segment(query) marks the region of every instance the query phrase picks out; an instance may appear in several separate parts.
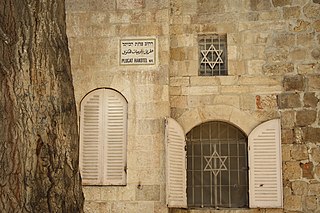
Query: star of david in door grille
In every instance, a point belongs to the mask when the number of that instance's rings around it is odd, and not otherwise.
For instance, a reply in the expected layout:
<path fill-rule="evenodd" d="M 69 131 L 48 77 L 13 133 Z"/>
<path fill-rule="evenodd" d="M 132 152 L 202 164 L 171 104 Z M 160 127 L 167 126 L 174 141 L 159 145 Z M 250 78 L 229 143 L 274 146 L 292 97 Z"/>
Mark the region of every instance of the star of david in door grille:
<path fill-rule="evenodd" d="M 200 35 L 198 36 L 199 52 L 199 75 L 202 76 L 209 76 L 226 75 L 228 74 L 227 67 L 227 36 L 225 35 L 211 34 L 213 35 Z"/>
<path fill-rule="evenodd" d="M 201 124 L 193 128 L 186 136 L 187 148 L 187 197 L 188 207 L 201 208 L 207 207 L 240 208 L 248 207 L 248 188 L 247 137 L 240 129 L 228 123 L 219 121 L 210 121 Z"/>
<path fill-rule="evenodd" d="M 220 171 L 226 171 L 228 170 L 225 164 L 226 159 L 227 161 L 227 156 L 221 156 L 217 153 L 216 149 L 212 154 L 211 156 L 204 156 L 206 163 L 204 170 L 204 171 L 208 171 L 212 172 L 216 177 Z"/>

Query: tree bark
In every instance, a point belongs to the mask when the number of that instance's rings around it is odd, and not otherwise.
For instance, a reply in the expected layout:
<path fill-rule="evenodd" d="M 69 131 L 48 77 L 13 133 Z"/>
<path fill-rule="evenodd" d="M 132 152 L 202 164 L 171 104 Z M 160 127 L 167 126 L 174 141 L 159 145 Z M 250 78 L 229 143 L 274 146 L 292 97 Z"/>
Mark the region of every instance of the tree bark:
<path fill-rule="evenodd" d="M 0 212 L 82 212 L 84 198 L 81 187 L 81 180 L 78 167 L 78 143 L 77 120 L 66 31 L 64 0 L 0 0 L 0 86 L 1 92 L 0 101 Z"/>

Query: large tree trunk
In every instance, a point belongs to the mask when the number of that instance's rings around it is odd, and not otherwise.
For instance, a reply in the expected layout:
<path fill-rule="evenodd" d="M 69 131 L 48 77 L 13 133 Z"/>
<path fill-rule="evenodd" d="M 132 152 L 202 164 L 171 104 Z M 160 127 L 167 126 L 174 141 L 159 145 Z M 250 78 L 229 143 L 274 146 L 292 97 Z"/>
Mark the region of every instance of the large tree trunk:
<path fill-rule="evenodd" d="M 81 186 L 81 181 L 78 168 L 78 140 L 76 110 L 74 97 L 66 32 L 64 0 L 0 0 L 0 133 L 0 212 L 82 212 L 83 202 L 83 196 Z"/>

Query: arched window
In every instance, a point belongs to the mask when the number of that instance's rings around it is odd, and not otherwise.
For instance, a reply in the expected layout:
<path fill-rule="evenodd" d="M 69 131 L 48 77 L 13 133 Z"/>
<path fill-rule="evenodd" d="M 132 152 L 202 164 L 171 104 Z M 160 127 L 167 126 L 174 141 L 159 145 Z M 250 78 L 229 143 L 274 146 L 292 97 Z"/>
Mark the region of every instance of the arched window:
<path fill-rule="evenodd" d="M 187 195 L 188 207 L 218 207 L 235 208 L 248 207 L 248 167 L 247 144 L 247 137 L 243 132 L 234 126 L 225 122 L 214 121 L 201 124 L 193 128 L 187 135 Z"/>
<path fill-rule="evenodd" d="M 260 124 L 253 129 L 247 137 L 243 132 L 233 125 L 223 122 L 207 122 L 193 128 L 187 135 L 186 140 L 183 128 L 178 122 L 171 118 L 166 118 L 166 199 L 168 207 L 173 208 L 198 208 L 205 207 L 220 208 L 218 207 L 235 208 L 245 207 L 254 208 L 282 208 L 283 204 L 282 188 L 281 155 L 281 132 L 280 119 L 273 119 Z"/>
<path fill-rule="evenodd" d="M 99 89 L 91 92 L 85 96 L 81 103 L 80 116 L 80 168 L 84 185 L 126 185 L 126 155 L 127 133 L 127 100 L 118 92 L 111 89 Z"/>

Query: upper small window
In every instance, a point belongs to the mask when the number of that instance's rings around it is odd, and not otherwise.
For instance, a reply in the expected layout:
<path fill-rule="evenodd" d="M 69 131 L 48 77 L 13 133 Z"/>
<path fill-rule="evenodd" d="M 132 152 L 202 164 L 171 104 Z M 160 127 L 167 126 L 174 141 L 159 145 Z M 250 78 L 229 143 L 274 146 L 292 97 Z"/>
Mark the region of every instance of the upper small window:
<path fill-rule="evenodd" d="M 199 47 L 199 76 L 222 76 L 228 74 L 227 63 L 227 35 L 211 34 L 213 35 L 199 35 L 198 39 Z"/>

